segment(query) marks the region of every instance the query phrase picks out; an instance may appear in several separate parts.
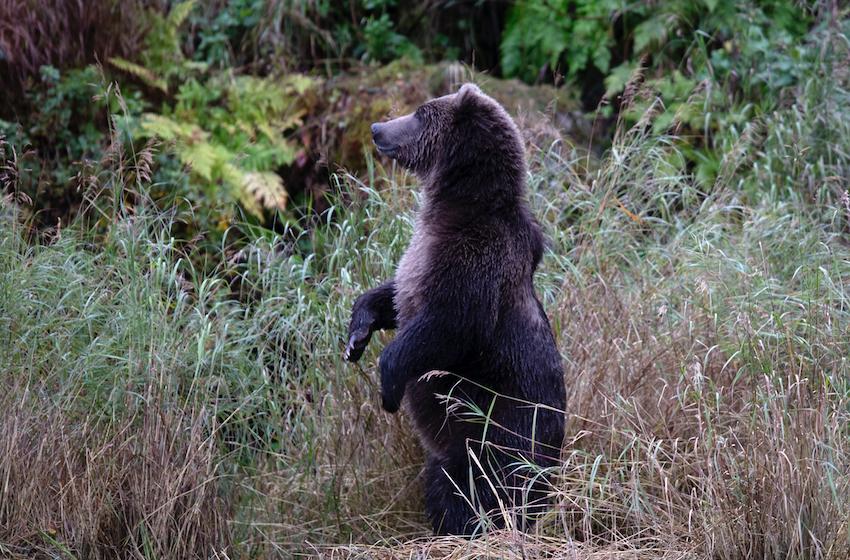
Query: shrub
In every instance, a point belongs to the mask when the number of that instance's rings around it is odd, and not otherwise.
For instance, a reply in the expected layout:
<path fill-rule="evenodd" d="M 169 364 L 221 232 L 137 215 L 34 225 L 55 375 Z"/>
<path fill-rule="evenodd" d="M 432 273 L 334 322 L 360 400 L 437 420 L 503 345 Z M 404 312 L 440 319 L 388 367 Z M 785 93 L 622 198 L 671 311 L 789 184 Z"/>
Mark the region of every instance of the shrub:
<path fill-rule="evenodd" d="M 516 76 L 532 83 L 547 73 L 566 73 L 569 78 L 575 78 L 582 71 L 593 66 L 605 75 L 610 68 L 614 39 L 610 19 L 619 2 L 603 1 L 545 0 L 519 0 L 510 11 L 501 43 L 501 70 L 507 76 Z"/>
<path fill-rule="evenodd" d="M 55 226 L 58 221 L 66 223 L 75 215 L 87 192 L 87 183 L 102 159 L 111 155 L 112 141 L 106 131 L 111 127 L 117 128 L 122 141 L 126 140 L 127 128 L 125 117 L 140 114 L 145 102 L 138 91 L 128 90 L 119 99 L 117 87 L 107 84 L 101 70 L 94 66 L 62 71 L 50 66 L 40 68 L 40 81 L 32 87 L 27 96 L 28 102 L 33 109 L 17 122 L 0 121 L 0 136 L 5 137 L 8 149 L 15 149 L 20 160 L 15 188 L 34 202 L 33 209 L 42 225 Z"/>
<path fill-rule="evenodd" d="M 315 81 L 302 75 L 260 77 L 234 74 L 231 70 L 212 69 L 208 64 L 191 60 L 184 51 L 184 29 L 197 4 L 193 0 L 174 5 L 167 14 L 151 14 L 153 24 L 137 63 L 119 58 L 110 59 L 113 65 L 165 96 L 157 112 L 147 112 L 134 121 L 134 135 L 163 141 L 167 155 L 172 155 L 190 171 L 183 177 L 173 161 L 160 157 L 161 166 L 154 169 L 154 181 L 163 185 L 156 193 L 161 206 L 170 207 L 187 200 L 191 209 L 185 218 L 187 238 L 202 232 L 209 234 L 209 245 L 217 251 L 221 240 L 232 225 L 243 220 L 239 207 L 247 213 L 246 219 L 262 222 L 266 217 L 285 210 L 289 198 L 278 170 L 294 162 L 299 147 L 284 136 L 301 124 Z"/>
<path fill-rule="evenodd" d="M 792 84 L 799 75 L 801 66 L 793 62 L 801 57 L 795 50 L 814 20 L 808 8 L 788 0 L 752 1 L 742 3 L 671 1 L 656 3 L 589 2 L 582 0 L 521 0 L 511 10 L 501 41 L 501 67 L 504 74 L 534 81 L 563 74 L 571 81 L 584 76 L 584 89 L 592 93 L 589 108 L 593 108 L 604 94 L 595 82 L 601 77 L 606 79 L 605 95 L 610 98 L 621 91 L 632 72 L 640 63 L 652 77 L 662 78 L 675 69 L 698 82 L 708 77 L 720 84 L 728 85 L 732 95 L 742 94 L 748 100 L 758 99 L 780 87 Z"/>

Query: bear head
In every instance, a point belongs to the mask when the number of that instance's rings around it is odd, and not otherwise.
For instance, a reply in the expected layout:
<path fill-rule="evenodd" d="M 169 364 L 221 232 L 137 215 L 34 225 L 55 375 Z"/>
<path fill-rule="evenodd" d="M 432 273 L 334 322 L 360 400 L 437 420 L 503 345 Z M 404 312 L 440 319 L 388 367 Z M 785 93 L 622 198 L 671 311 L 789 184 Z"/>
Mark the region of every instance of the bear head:
<path fill-rule="evenodd" d="M 471 188 L 471 179 L 478 185 L 492 185 L 489 194 L 496 195 L 498 190 L 520 192 L 524 181 L 525 165 L 523 142 L 515 123 L 501 105 L 472 84 L 464 84 L 456 93 L 433 99 L 423 104 L 413 113 L 384 122 L 371 124 L 371 128 L 374 142 L 379 152 L 393 159 L 425 180 L 426 188 L 436 189 L 457 188 L 462 185 Z"/>

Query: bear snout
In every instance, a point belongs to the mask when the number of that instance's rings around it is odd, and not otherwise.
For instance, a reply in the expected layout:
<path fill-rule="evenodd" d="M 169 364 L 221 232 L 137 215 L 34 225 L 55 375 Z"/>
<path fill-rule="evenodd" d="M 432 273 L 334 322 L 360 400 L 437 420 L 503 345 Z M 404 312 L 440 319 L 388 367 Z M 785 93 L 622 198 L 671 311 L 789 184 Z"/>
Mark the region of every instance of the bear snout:
<path fill-rule="evenodd" d="M 421 131 L 422 124 L 414 114 L 410 114 L 384 122 L 372 123 L 371 128 L 374 142 L 378 149 L 381 153 L 394 159 L 404 147 L 415 143 Z"/>
<path fill-rule="evenodd" d="M 398 147 L 396 143 L 388 132 L 385 124 L 379 123 L 374 123 L 370 126 L 375 145 L 380 152 L 388 156 L 393 157 Z"/>
<path fill-rule="evenodd" d="M 378 145 L 382 144 L 382 140 L 384 140 L 380 123 L 373 123 L 370 128 L 372 133 L 373 141 Z"/>

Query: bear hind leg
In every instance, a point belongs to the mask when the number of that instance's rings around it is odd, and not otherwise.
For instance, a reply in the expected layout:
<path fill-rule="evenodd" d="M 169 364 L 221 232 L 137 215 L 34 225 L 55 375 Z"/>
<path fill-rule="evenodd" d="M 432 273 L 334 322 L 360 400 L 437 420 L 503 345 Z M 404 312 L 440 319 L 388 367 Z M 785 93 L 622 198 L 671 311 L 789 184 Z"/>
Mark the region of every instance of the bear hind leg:
<path fill-rule="evenodd" d="M 425 471 L 425 497 L 427 514 L 436 535 L 471 535 L 480 531 L 479 524 L 480 520 L 479 511 L 491 513 L 489 525 L 499 528 L 504 525 L 503 520 L 497 511 L 498 502 L 486 482 L 479 477 L 474 491 L 470 491 L 470 479 L 469 464 L 467 460 L 437 459 L 429 456 Z"/>
<path fill-rule="evenodd" d="M 465 535 L 471 533 L 475 526 L 476 513 L 469 501 L 468 482 L 468 476 L 464 468 L 447 460 L 440 460 L 429 456 L 425 470 L 425 492 L 426 512 L 436 535 Z"/>

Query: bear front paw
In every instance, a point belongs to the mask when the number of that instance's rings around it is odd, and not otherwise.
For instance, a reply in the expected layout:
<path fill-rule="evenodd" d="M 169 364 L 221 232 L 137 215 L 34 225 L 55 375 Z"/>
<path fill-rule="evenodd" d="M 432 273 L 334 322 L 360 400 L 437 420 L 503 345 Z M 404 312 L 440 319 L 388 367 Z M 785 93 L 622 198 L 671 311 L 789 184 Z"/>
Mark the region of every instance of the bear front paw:
<path fill-rule="evenodd" d="M 364 352 L 373 332 L 374 316 L 366 304 L 361 296 L 355 303 L 349 324 L 348 331 L 349 335 L 343 355 L 343 359 L 347 361 L 354 362 L 358 361 Z"/>
<path fill-rule="evenodd" d="M 348 341 L 343 355 L 343 359 L 350 362 L 357 362 L 363 354 L 372 334 L 370 330 L 363 328 L 357 329 L 350 333 Z"/>
<path fill-rule="evenodd" d="M 400 406 L 400 401 L 389 397 L 384 393 L 382 391 L 382 405 L 383 409 L 389 413 L 394 414 L 399 410 Z"/>
<path fill-rule="evenodd" d="M 394 413 L 399 410 L 404 395 L 405 385 L 399 374 L 397 366 L 396 353 L 397 348 L 395 343 L 391 343 L 384 350 L 380 358 L 381 388 L 382 406 L 387 412 Z"/>
<path fill-rule="evenodd" d="M 381 390 L 382 406 L 384 410 L 390 413 L 394 413 L 399 410 L 404 394 L 404 385 L 391 382 L 391 381 L 388 382 L 383 374 L 383 366 L 382 369 L 382 377 Z"/>

